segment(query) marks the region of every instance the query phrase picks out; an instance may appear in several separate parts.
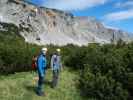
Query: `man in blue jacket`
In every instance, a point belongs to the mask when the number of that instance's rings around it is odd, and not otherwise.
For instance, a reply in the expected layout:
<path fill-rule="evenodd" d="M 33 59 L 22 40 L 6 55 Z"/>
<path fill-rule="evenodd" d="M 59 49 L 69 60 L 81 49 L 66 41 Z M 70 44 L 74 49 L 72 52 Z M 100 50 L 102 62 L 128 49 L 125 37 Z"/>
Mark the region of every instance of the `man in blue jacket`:
<path fill-rule="evenodd" d="M 43 91 L 42 90 L 42 86 L 44 82 L 45 73 L 46 69 L 47 61 L 46 60 L 46 56 L 47 48 L 42 48 L 41 52 L 37 59 L 37 67 L 39 79 L 38 82 L 37 92 L 36 90 L 37 95 L 41 96 L 45 95 Z"/>

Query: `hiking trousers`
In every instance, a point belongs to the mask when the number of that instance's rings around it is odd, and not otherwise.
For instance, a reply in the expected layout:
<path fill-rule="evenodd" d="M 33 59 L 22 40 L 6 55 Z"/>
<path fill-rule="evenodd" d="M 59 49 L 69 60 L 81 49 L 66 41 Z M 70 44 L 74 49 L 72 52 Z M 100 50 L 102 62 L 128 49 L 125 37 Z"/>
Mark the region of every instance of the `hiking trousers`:
<path fill-rule="evenodd" d="M 44 77 L 39 76 L 38 84 L 37 91 L 36 91 L 38 95 L 42 95 L 44 93 L 42 89 L 43 89 L 44 79 Z"/>
<path fill-rule="evenodd" d="M 53 75 L 52 86 L 53 88 L 57 86 L 59 78 L 59 70 L 53 70 Z"/>

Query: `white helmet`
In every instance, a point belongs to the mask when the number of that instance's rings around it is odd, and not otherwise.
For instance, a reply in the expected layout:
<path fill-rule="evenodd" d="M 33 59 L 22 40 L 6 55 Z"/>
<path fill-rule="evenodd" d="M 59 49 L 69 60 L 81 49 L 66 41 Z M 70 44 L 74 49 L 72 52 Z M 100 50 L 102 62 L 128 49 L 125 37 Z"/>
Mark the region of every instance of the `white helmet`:
<path fill-rule="evenodd" d="M 47 48 L 43 48 L 40 50 L 44 51 L 47 51 Z"/>
<path fill-rule="evenodd" d="M 60 52 L 62 50 L 58 48 L 58 49 L 55 50 L 58 52 Z"/>

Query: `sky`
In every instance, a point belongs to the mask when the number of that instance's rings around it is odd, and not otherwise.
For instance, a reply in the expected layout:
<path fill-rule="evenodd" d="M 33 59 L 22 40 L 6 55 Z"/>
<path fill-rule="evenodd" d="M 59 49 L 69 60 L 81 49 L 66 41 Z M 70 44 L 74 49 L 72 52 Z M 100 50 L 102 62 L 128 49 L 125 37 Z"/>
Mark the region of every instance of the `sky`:
<path fill-rule="evenodd" d="M 120 29 L 124 31 L 129 32 L 133 34 L 133 0 L 27 0 L 39 6 L 43 6 L 45 7 L 57 9 L 70 12 L 76 16 L 90 16 L 95 17 L 98 21 L 102 22 L 105 26 L 113 28 Z"/>

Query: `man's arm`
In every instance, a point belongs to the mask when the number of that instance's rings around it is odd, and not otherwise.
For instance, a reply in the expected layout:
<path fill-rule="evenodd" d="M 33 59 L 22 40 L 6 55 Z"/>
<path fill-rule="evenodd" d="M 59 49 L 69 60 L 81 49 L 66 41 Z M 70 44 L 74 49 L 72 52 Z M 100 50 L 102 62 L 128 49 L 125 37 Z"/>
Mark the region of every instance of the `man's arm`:
<path fill-rule="evenodd" d="M 38 70 L 41 77 L 45 76 L 44 75 L 42 68 L 43 66 L 43 61 L 42 57 L 39 57 L 38 62 Z"/>

